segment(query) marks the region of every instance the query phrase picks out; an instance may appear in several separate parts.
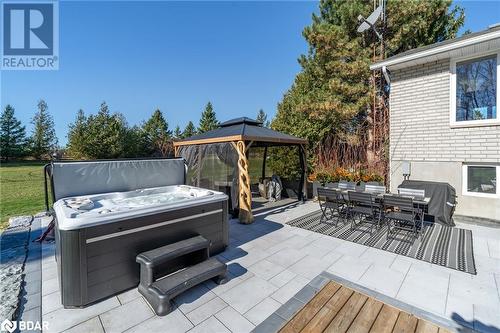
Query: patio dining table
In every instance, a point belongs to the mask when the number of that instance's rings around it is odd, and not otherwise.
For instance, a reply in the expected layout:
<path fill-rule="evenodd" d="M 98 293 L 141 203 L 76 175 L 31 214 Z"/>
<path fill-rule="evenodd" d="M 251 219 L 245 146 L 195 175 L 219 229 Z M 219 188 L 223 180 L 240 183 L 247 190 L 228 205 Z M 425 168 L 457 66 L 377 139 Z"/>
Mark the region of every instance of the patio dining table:
<path fill-rule="evenodd" d="M 368 193 L 369 193 L 373 195 L 377 200 L 382 200 L 384 195 L 387 194 L 395 195 L 397 196 L 408 197 L 412 198 L 415 205 L 418 205 L 423 207 L 428 205 L 430 201 L 430 197 L 424 197 L 424 198 L 406 195 L 400 195 L 396 193 L 386 193 L 376 192 L 366 191 L 361 189 L 357 189 L 353 191 L 359 192 Z M 341 192 L 344 197 L 348 196 L 348 192 L 349 192 L 354 190 L 345 189 L 343 189 L 328 187 L 323 187 L 327 189 L 332 189 Z"/>
<path fill-rule="evenodd" d="M 430 197 L 423 197 L 425 198 L 411 196 L 407 195 L 402 195 L 395 193 L 386 193 L 366 191 L 358 188 L 357 187 L 354 191 L 358 192 L 369 193 L 373 195 L 376 202 L 381 203 L 384 195 L 389 194 L 404 197 L 409 197 L 413 199 L 413 203 L 416 208 L 422 211 L 420 215 L 421 226 L 425 224 L 424 216 L 427 212 L 428 206 L 430 201 Z M 328 187 L 324 188 L 336 190 L 340 192 L 347 203 L 348 200 L 348 192 L 352 191 L 354 190 Z"/>

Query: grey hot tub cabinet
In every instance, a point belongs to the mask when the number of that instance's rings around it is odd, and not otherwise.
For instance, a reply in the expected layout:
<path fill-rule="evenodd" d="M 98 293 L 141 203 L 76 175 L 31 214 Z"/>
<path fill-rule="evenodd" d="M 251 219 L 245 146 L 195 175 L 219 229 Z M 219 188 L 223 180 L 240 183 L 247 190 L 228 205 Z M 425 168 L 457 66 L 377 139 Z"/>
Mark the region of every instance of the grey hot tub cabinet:
<path fill-rule="evenodd" d="M 139 285 L 140 266 L 135 260 L 138 254 L 147 251 L 194 236 L 200 235 L 210 241 L 210 256 L 223 251 L 228 244 L 228 208 L 227 195 L 217 200 L 201 202 L 190 202 L 183 206 L 170 210 L 160 210 L 137 217 L 124 218 L 116 221 L 76 228 L 60 228 L 57 216 L 55 220 L 56 256 L 62 303 L 66 308 L 82 307 Z M 184 161 L 180 159 L 164 159 L 162 160 L 140 160 L 92 162 L 62 162 L 52 163 L 49 173 L 54 201 L 65 197 L 124 191 L 159 186 L 184 185 L 186 171 Z M 193 259 L 188 256 L 180 258 L 158 273 L 164 274 L 190 264 Z"/>
<path fill-rule="evenodd" d="M 211 241 L 210 254 L 213 255 L 223 251 L 228 244 L 228 205 L 226 201 L 188 207 L 174 211 L 76 230 L 60 230 L 56 227 L 56 258 L 58 267 L 60 288 L 62 297 L 62 304 L 66 307 L 81 307 L 138 285 L 140 274 L 139 264 L 135 261 L 138 254 L 168 244 L 176 242 L 199 235 Z M 178 266 L 170 266 L 170 270 L 175 271 Z M 179 262 L 179 266 L 186 264 Z"/>

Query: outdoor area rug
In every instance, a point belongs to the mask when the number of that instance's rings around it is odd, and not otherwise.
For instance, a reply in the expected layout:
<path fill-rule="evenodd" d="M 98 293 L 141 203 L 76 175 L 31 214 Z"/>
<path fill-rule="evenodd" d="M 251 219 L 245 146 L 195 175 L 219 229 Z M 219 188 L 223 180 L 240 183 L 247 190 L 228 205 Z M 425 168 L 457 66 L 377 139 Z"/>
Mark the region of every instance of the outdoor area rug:
<path fill-rule="evenodd" d="M 321 211 L 315 211 L 286 223 L 289 225 L 309 230 L 341 239 L 387 251 L 432 263 L 476 275 L 476 269 L 473 254 L 472 231 L 464 229 L 444 226 L 437 224 L 425 225 L 423 235 L 415 239 L 411 232 L 397 229 L 393 231 L 392 238 L 387 239 L 387 225 L 383 225 L 378 231 L 374 226 L 370 235 L 370 223 L 361 223 L 352 231 L 350 223 L 339 221 L 336 228 L 334 223 L 325 221 L 320 223 Z"/>

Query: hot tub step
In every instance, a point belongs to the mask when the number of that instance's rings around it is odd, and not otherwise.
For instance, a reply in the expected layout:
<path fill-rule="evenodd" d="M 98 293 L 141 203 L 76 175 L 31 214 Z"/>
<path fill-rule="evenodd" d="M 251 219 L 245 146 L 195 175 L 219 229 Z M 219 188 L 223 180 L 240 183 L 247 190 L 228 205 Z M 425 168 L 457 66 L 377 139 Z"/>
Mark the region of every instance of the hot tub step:
<path fill-rule="evenodd" d="M 148 268 L 154 268 L 154 267 L 165 263 L 178 257 L 200 250 L 206 249 L 206 258 L 208 258 L 208 253 L 210 242 L 202 236 L 198 236 L 190 238 L 181 241 L 163 246 L 140 254 L 136 257 L 136 261 L 142 265 L 144 265 Z"/>
<path fill-rule="evenodd" d="M 171 301 L 174 297 L 191 288 L 209 279 L 214 279 L 216 283 L 220 284 L 225 282 L 227 270 L 227 266 L 216 258 L 213 257 L 202 262 L 182 270 L 176 272 L 152 283 L 149 287 L 139 285 L 139 292 L 145 297 L 152 307 L 157 315 L 162 316 L 168 314 L 171 310 Z"/>

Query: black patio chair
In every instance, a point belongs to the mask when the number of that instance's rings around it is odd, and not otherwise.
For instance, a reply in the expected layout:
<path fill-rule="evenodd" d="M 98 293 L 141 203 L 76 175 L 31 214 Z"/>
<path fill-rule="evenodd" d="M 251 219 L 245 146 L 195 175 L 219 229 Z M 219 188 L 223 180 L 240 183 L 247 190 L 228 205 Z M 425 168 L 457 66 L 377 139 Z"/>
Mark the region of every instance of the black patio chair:
<path fill-rule="evenodd" d="M 386 221 L 388 225 L 387 239 L 392 238 L 392 234 L 395 229 L 410 231 L 414 233 L 415 238 L 418 238 L 418 233 L 420 221 L 418 217 L 420 213 L 418 208 L 415 207 L 412 197 L 387 194 L 389 195 L 384 195 L 383 199 L 384 221 Z M 422 225 L 420 225 L 420 230 L 422 229 Z"/>
<path fill-rule="evenodd" d="M 376 202 L 375 197 L 370 193 L 364 192 L 348 191 L 349 204 L 348 209 L 348 214 L 351 219 L 351 230 L 354 230 L 356 227 L 356 217 L 359 217 L 359 222 L 370 222 L 370 234 L 374 226 L 375 226 L 378 231 L 381 221 L 381 212 L 379 204 Z"/>
<path fill-rule="evenodd" d="M 335 226 L 337 226 L 338 222 L 344 216 L 346 219 L 347 215 L 347 205 L 343 197 L 341 192 L 337 190 L 328 188 L 321 187 L 317 189 L 318 196 L 318 200 L 322 214 L 320 221 L 321 222 L 325 219 L 325 222 L 332 221 L 336 218 Z"/>

